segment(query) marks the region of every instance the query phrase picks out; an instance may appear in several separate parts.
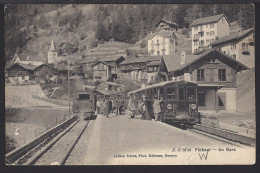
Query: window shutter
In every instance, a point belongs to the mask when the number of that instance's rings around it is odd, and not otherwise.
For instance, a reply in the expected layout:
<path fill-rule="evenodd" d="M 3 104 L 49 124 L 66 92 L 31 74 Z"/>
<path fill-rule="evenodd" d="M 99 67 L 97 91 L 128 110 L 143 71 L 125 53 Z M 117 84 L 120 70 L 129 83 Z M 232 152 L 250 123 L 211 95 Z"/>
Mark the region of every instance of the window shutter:
<path fill-rule="evenodd" d="M 218 69 L 216 69 L 218 68 L 214 69 L 214 82 L 217 82 L 218 80 Z"/>
<path fill-rule="evenodd" d="M 226 81 L 231 81 L 231 70 L 232 69 L 228 68 L 226 70 Z"/>
<path fill-rule="evenodd" d="M 192 73 L 192 81 L 197 81 L 197 70 L 194 70 Z"/>
<path fill-rule="evenodd" d="M 210 69 L 205 69 L 205 75 L 204 73 L 205 77 L 205 81 L 207 82 L 210 82 L 210 77 L 209 72 L 210 74 Z"/>
<path fill-rule="evenodd" d="M 231 72 L 231 82 L 235 82 L 236 80 L 236 75 L 235 70 L 232 69 Z"/>

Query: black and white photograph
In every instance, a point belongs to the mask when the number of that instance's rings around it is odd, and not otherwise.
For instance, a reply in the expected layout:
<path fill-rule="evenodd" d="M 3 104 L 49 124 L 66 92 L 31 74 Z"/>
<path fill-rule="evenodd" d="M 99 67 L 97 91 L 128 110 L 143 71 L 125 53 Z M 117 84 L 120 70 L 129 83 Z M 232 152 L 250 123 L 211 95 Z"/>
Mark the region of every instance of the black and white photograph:
<path fill-rule="evenodd" d="M 256 158 L 255 70 L 255 4 L 244 4 L 5 4 L 4 9 L 4 33 L 5 119 L 5 164 L 9 166 L 70 165 L 254 165 Z"/>

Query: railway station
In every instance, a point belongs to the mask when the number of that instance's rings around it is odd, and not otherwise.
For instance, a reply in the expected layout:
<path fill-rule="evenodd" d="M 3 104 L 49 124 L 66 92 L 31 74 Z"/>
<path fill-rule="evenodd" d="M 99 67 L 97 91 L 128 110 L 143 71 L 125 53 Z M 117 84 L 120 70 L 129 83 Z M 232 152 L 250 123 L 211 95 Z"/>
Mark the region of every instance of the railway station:
<path fill-rule="evenodd" d="M 256 140 L 255 102 L 255 43 L 253 18 L 245 22 L 244 9 L 250 9 L 247 4 L 235 5 L 228 11 L 220 5 L 209 5 L 200 9 L 200 6 L 186 5 L 190 8 L 178 8 L 183 5 L 168 5 L 167 9 L 159 5 L 140 6 L 110 5 L 63 4 L 52 10 L 51 6 L 45 9 L 44 5 L 29 5 L 25 7 L 8 5 L 6 21 L 20 27 L 19 32 L 7 25 L 6 37 L 7 53 L 5 68 L 5 112 L 6 156 L 5 160 L 7 165 L 180 165 L 207 164 L 254 164 Z M 24 11 L 20 16 L 29 15 L 30 22 L 24 16 L 21 22 L 14 22 L 17 17 L 15 12 L 19 13 Z M 183 15 L 176 15 L 180 11 L 186 11 L 182 20 L 177 19 Z M 212 9 L 205 14 L 200 12 L 207 9 Z M 246 153 L 244 157 L 240 157 L 240 153 Z M 231 11 L 240 13 L 230 15 Z M 24 8 L 31 12 L 28 15 Z M 19 37 L 18 41 L 12 37 Z"/>

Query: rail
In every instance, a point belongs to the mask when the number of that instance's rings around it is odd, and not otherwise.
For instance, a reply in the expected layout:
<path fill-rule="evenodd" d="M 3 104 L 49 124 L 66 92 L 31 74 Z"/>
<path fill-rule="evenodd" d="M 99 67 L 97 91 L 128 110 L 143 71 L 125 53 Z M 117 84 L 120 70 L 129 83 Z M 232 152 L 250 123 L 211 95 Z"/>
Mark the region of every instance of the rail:
<path fill-rule="evenodd" d="M 242 134 L 234 133 L 234 132 L 222 129 L 211 127 L 198 124 L 195 124 L 191 127 L 194 129 L 208 133 L 213 135 L 227 139 L 232 141 L 237 142 L 248 145 L 255 145 L 256 141 L 256 139 L 251 137 L 240 135 Z"/>
<path fill-rule="evenodd" d="M 22 157 L 31 151 L 39 145 L 50 137 L 57 133 L 61 131 L 77 120 L 79 118 L 76 116 L 74 116 L 69 119 L 58 125 L 47 131 L 41 135 L 24 145 L 6 154 L 6 162 L 7 164 L 11 164 L 15 162 Z"/>

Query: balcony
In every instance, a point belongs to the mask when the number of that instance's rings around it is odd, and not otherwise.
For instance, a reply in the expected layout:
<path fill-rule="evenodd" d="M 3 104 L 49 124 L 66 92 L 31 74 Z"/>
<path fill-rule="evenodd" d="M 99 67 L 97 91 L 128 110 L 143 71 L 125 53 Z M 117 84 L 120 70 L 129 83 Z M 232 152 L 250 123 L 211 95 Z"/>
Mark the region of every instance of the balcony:
<path fill-rule="evenodd" d="M 193 41 L 198 41 L 200 37 L 200 35 L 199 34 L 195 34 L 193 38 Z"/>
<path fill-rule="evenodd" d="M 249 51 L 248 47 L 243 47 L 242 45 L 242 54 L 247 55 L 249 55 L 250 51 Z"/>

